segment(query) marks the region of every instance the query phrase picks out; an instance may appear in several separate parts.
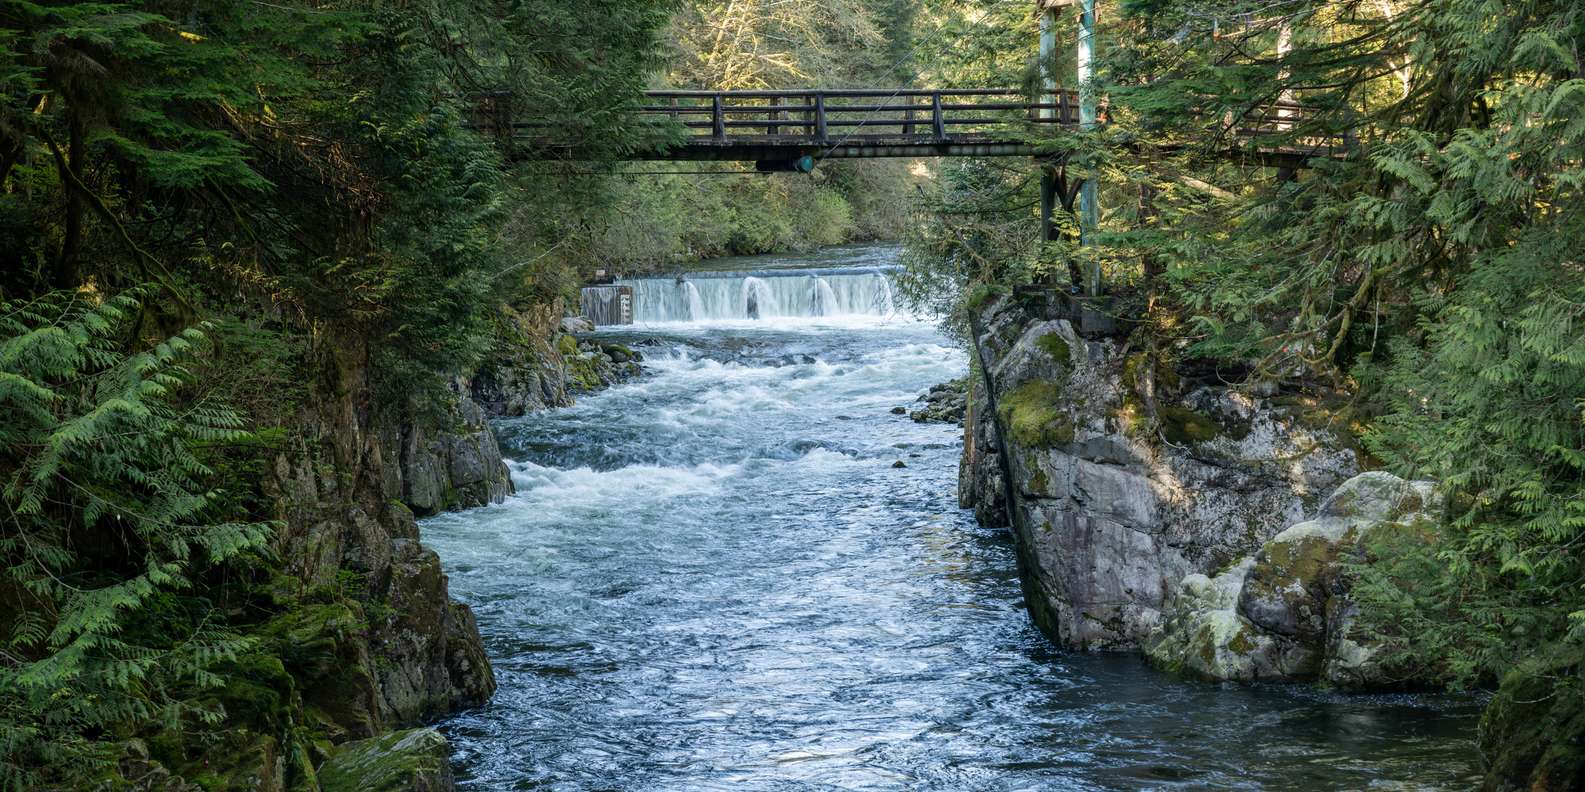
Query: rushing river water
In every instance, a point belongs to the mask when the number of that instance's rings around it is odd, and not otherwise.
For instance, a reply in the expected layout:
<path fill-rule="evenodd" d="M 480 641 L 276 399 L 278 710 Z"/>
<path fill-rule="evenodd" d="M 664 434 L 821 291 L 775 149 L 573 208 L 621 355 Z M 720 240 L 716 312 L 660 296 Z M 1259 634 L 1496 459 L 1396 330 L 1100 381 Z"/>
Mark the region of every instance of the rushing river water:
<path fill-rule="evenodd" d="M 1134 656 L 1072 654 L 1052 647 L 1023 610 L 1010 535 L 978 526 L 954 501 L 961 429 L 915 423 L 890 408 L 911 404 L 928 386 L 966 372 L 966 357 L 927 324 L 885 311 L 876 274 L 896 261 L 888 248 L 848 248 L 801 259 L 744 259 L 721 266 L 746 272 L 639 283 L 638 318 L 673 318 L 608 334 L 645 347 L 648 375 L 561 409 L 497 424 L 519 492 L 503 504 L 428 519 L 422 533 L 447 564 L 453 594 L 474 607 L 500 687 L 491 704 L 446 721 L 462 786 L 469 790 L 916 789 L 967 790 L 1198 788 L 1348 789 L 1467 788 L 1473 784 L 1473 703 L 1434 697 L 1338 695 L 1303 686 L 1245 687 L 1194 683 L 1156 672 Z M 748 297 L 758 300 L 759 320 L 742 318 Z M 788 271 L 799 264 L 820 267 L 818 276 Z"/>

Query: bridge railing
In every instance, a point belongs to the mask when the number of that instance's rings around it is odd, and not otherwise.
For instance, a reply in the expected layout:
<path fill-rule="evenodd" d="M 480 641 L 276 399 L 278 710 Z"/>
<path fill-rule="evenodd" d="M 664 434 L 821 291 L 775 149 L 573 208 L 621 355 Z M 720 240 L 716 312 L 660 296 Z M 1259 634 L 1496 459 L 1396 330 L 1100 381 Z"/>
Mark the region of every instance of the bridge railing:
<path fill-rule="evenodd" d="M 1077 92 L 1060 91 L 1050 101 L 1032 102 L 1021 92 L 1003 89 L 825 89 L 819 90 L 647 91 L 641 113 L 648 119 L 682 125 L 690 142 L 811 142 L 822 144 L 850 141 L 857 143 L 884 141 L 947 141 L 1045 124 L 1078 124 L 1079 116 Z"/>
<path fill-rule="evenodd" d="M 1078 92 L 1062 89 L 1036 100 L 1015 89 L 780 89 L 728 91 L 668 90 L 645 92 L 637 111 L 638 124 L 652 127 L 660 144 L 636 153 L 638 159 L 772 159 L 816 147 L 860 150 L 855 156 L 911 156 L 944 143 L 961 148 L 964 156 L 1028 154 L 1030 140 L 1047 136 L 1054 126 L 1077 127 L 1080 121 Z M 1197 131 L 1179 145 L 1211 144 L 1213 149 L 1302 164 L 1309 158 L 1341 156 L 1358 145 L 1350 131 L 1317 129 L 1316 107 L 1280 101 L 1238 111 L 1206 110 Z M 529 159 L 574 156 L 586 142 L 581 118 L 544 119 L 513 105 L 510 95 L 482 94 L 475 97 L 469 125 L 508 144 L 514 156 Z M 682 141 L 672 140 L 680 129 Z"/>
<path fill-rule="evenodd" d="M 1357 146 L 1358 140 L 1350 129 L 1335 133 L 1318 130 L 1311 125 L 1318 111 L 1317 107 L 1289 101 L 1276 101 L 1250 109 L 1242 114 L 1226 113 L 1221 117 L 1218 132 L 1229 141 L 1246 141 L 1256 146 L 1277 151 L 1296 151 L 1330 155 L 1341 155 Z"/>

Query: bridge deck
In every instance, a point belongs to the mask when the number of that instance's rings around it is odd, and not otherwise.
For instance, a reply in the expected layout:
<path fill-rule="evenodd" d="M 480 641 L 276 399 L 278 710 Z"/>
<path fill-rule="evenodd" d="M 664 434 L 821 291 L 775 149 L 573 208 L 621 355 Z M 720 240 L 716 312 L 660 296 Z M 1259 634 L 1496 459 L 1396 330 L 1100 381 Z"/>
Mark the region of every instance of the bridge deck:
<path fill-rule="evenodd" d="M 876 158 L 1033 156 L 1041 153 L 1036 141 L 1050 136 L 1051 127 L 1076 128 L 1080 125 L 1078 92 L 1060 90 L 1037 102 L 1012 89 L 833 89 L 829 90 L 647 91 L 639 116 L 675 142 L 631 153 L 632 160 L 725 160 L 788 163 L 806 155 L 818 159 Z M 1225 155 L 1280 167 L 1304 167 L 1311 158 L 1340 156 L 1352 142 L 1340 137 L 1294 137 L 1305 107 L 1278 103 L 1240 116 L 1220 119 L 1220 126 L 1246 145 L 1227 147 Z M 576 158 L 576 146 L 554 142 L 553 124 L 518 121 L 506 107 L 489 106 L 479 124 L 513 140 L 519 159 Z"/>

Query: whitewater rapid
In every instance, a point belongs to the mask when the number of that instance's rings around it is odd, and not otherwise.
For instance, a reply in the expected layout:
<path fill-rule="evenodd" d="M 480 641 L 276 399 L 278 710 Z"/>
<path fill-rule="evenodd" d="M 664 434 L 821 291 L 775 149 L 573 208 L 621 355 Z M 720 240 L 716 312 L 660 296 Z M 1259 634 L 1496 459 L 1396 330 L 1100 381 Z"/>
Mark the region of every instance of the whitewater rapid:
<path fill-rule="evenodd" d="M 1010 535 L 978 526 L 954 499 L 962 429 L 892 414 L 934 384 L 967 373 L 966 356 L 930 324 L 872 300 L 896 253 L 863 247 L 800 258 L 741 260 L 652 284 L 666 299 L 638 300 L 639 325 L 600 334 L 643 350 L 647 375 L 564 408 L 496 423 L 519 492 L 502 504 L 424 520 L 421 532 L 445 562 L 453 594 L 473 606 L 500 684 L 493 702 L 441 724 L 454 745 L 460 785 L 467 790 L 976 790 L 1202 788 L 1465 788 L 1473 775 L 1469 712 L 1425 696 L 1349 697 L 1302 687 L 1212 686 L 1160 674 L 1132 656 L 1071 654 L 1057 650 L 1033 627 L 1023 607 Z M 777 312 L 753 317 L 733 313 L 751 278 L 764 283 Z"/>

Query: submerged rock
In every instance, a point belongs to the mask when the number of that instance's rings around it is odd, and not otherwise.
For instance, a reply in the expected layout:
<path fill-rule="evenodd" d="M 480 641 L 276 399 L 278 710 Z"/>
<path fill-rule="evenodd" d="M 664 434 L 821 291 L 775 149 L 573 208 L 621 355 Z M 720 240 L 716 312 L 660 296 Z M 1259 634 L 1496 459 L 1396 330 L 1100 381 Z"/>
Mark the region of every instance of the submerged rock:
<path fill-rule="evenodd" d="M 905 408 L 894 408 L 893 412 L 899 414 L 908 413 L 913 421 L 924 423 L 953 423 L 963 425 L 967 409 L 968 389 L 967 378 L 961 378 L 932 386 L 926 394 L 919 399 L 926 404 L 921 408 L 910 412 Z"/>
<path fill-rule="evenodd" d="M 317 771 L 322 792 L 450 792 L 455 786 L 449 760 L 450 748 L 448 741 L 433 728 L 419 728 L 385 735 L 381 737 L 350 742 L 337 746 L 333 754 Z"/>

